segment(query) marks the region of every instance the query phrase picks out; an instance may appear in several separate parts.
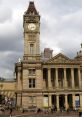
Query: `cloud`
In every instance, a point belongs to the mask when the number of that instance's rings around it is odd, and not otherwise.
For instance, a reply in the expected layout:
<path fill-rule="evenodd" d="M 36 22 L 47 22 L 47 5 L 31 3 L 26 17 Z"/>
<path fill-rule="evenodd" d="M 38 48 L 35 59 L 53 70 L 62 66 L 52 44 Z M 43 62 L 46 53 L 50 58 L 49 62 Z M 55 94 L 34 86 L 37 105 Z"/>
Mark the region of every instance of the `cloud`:
<path fill-rule="evenodd" d="M 3 22 L 10 21 L 12 18 L 12 10 L 4 5 L 3 5 L 1 6 L 0 7 L 0 23 L 5 23 Z"/>
<path fill-rule="evenodd" d="M 82 18 L 82 9 L 81 7 L 82 1 L 79 1 L 78 5 L 76 0 L 74 3 L 74 1 L 70 2 L 66 1 L 66 2 L 63 0 L 59 3 L 59 2 L 55 0 L 56 1 L 52 2 L 51 3 L 50 5 L 48 4 L 50 6 L 52 6 L 52 8 L 49 13 L 47 9 L 46 15 L 43 17 L 42 22 L 43 20 L 42 25 L 44 25 L 41 29 L 43 35 L 42 38 L 42 42 L 43 40 L 46 44 L 46 46 L 54 49 L 54 51 L 57 51 L 57 49 L 59 53 L 59 51 L 63 52 L 70 57 L 74 58 L 73 57 L 77 54 L 76 53 L 80 46 L 82 34 L 82 22 L 81 24 Z M 62 1 L 66 3 L 61 3 Z M 54 4 L 54 8 L 53 6 L 53 2 Z"/>

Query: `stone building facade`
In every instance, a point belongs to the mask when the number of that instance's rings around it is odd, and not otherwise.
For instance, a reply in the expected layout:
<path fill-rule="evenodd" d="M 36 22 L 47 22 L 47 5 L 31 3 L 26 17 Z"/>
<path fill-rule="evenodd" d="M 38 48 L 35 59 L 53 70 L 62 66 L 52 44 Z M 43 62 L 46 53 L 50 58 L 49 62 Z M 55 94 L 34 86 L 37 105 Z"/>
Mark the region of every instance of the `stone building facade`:
<path fill-rule="evenodd" d="M 24 21 L 23 20 L 24 36 L 24 51 L 23 60 L 20 61 L 15 64 L 16 82 L 16 90 L 15 90 L 17 106 L 21 107 L 26 108 L 30 106 L 36 106 L 40 108 L 45 108 L 52 107 L 52 105 L 56 106 L 58 111 L 61 107 L 65 107 L 65 109 L 67 109 L 73 107 L 73 108 L 77 107 L 81 109 L 82 109 L 82 51 L 79 51 L 74 59 L 71 59 L 61 53 L 60 53 L 53 57 L 52 54 L 52 50 L 49 50 L 49 48 L 45 49 L 46 56 L 45 54 L 43 58 L 42 57 L 40 51 L 40 17 L 39 13 L 36 9 L 34 3 L 35 2 L 29 2 L 29 4 L 28 8 L 23 17 Z M 47 59 L 44 57 L 47 56 Z"/>
<path fill-rule="evenodd" d="M 15 95 L 16 81 L 14 80 L 6 79 L 2 80 L 4 79 L 0 80 L 0 99 L 2 96 L 15 99 L 16 96 Z"/>

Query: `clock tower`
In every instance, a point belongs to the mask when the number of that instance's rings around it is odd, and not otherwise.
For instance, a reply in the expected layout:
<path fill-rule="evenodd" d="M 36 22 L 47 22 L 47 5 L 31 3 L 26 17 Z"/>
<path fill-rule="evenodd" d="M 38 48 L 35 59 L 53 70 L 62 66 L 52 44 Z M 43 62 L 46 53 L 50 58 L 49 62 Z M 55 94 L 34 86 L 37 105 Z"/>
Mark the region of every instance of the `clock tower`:
<path fill-rule="evenodd" d="M 30 61 L 28 60 L 32 61 L 30 60 L 35 61 L 40 60 L 40 16 L 35 7 L 34 2 L 31 1 L 29 4 L 29 6 L 27 10 L 24 15 L 24 21 L 23 19 L 24 23 L 23 21 L 24 33 L 24 60 L 26 60 Z"/>
<path fill-rule="evenodd" d="M 42 66 L 41 62 L 42 63 L 40 59 L 41 58 L 40 53 L 40 16 L 35 7 L 34 2 L 30 1 L 32 2 L 29 2 L 29 5 L 27 10 L 24 14 L 23 19 L 24 17 L 23 21 L 24 35 L 24 51 L 23 60 L 22 60 L 17 63 L 16 62 L 15 69 L 16 76 L 17 82 L 16 89 L 17 89 L 16 93 L 16 97 L 17 101 L 16 101 L 18 106 L 25 107 L 25 108 L 29 106 L 37 105 L 38 108 L 40 104 L 38 104 L 36 100 L 37 100 L 42 103 L 42 93 L 40 94 L 39 90 L 42 90 L 42 72 L 41 70 Z M 38 95 L 41 95 L 41 97 L 38 97 Z"/>

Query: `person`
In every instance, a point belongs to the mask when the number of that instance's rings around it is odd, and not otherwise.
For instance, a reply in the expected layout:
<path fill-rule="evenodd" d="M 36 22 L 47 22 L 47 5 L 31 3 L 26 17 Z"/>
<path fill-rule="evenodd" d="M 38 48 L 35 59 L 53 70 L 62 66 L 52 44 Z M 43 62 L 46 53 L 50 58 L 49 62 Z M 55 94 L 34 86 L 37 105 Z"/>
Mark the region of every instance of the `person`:
<path fill-rule="evenodd" d="M 12 117 L 12 108 L 10 108 L 10 117 Z"/>

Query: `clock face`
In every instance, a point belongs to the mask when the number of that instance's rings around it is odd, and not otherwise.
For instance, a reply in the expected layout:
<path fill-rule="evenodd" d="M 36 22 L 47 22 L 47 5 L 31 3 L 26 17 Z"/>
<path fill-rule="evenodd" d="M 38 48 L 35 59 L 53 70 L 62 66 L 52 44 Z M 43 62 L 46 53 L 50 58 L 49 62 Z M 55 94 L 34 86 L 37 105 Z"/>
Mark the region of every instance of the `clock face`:
<path fill-rule="evenodd" d="M 28 29 L 31 30 L 35 30 L 36 29 L 36 25 L 33 23 L 31 23 L 28 25 Z"/>

